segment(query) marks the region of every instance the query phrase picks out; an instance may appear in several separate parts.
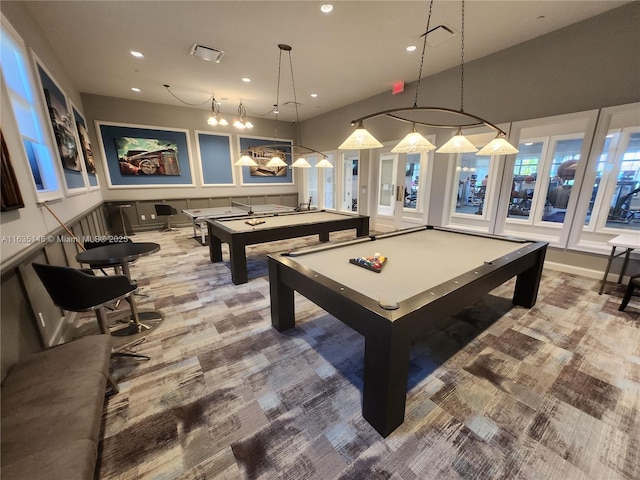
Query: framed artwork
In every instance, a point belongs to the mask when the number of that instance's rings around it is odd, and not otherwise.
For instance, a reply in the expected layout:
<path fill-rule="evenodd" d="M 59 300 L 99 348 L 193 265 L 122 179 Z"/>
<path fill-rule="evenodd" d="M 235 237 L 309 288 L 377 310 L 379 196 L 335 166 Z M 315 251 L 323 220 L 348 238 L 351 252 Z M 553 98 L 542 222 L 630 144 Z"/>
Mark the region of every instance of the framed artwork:
<path fill-rule="evenodd" d="M 59 155 L 64 169 L 76 171 L 82 171 L 80 154 L 74 133 L 74 120 L 68 107 L 66 95 L 56 86 L 44 70 L 40 66 L 39 73 L 42 81 L 45 100 Z"/>
<path fill-rule="evenodd" d="M 75 107 L 71 102 L 71 106 L 75 122 L 77 136 L 79 143 L 82 156 L 84 162 L 84 166 L 89 182 L 90 189 L 98 189 L 99 185 L 96 170 L 96 166 L 88 131 L 86 121 L 83 116 Z"/>
<path fill-rule="evenodd" d="M 238 151 L 249 154 L 259 166 L 251 167 L 240 167 L 242 170 L 242 185 L 289 185 L 293 184 L 293 173 L 290 167 L 291 159 L 291 149 L 286 145 L 291 145 L 292 141 L 288 139 L 279 139 L 275 143 L 272 138 L 256 137 L 238 137 Z M 288 165 L 285 167 L 267 167 L 266 165 L 270 159 L 277 152 Z M 270 143 L 275 146 L 269 146 Z"/>
<path fill-rule="evenodd" d="M 287 158 L 286 151 L 268 147 L 248 147 L 248 155 L 259 165 L 249 167 L 251 176 L 286 176 L 287 168 L 286 166 L 273 167 L 267 166 L 268 163 L 273 156 L 278 156 L 284 160 Z"/>
<path fill-rule="evenodd" d="M 188 131 L 181 129 L 172 129 L 147 126 L 111 123 L 96 121 L 96 127 L 109 188 L 185 186 L 194 187 Z"/>
<path fill-rule="evenodd" d="M 67 97 L 49 73 L 34 54 L 35 63 L 41 88 L 43 101 L 50 120 L 51 131 L 55 142 L 62 169 L 67 195 L 79 194 L 86 191 L 86 182 L 82 164 L 83 162 L 76 137 L 75 121 Z"/>
<path fill-rule="evenodd" d="M 142 138 L 116 137 L 115 141 L 119 162 L 120 172 L 123 176 L 128 175 L 161 175 L 180 176 L 180 170 L 178 160 L 177 145 L 174 143 L 156 139 Z"/>
<path fill-rule="evenodd" d="M 1 157 L 1 207 L 0 211 L 5 211 L 23 208 L 24 204 L 18 182 L 13 168 L 8 150 L 2 131 L 0 129 Z"/>

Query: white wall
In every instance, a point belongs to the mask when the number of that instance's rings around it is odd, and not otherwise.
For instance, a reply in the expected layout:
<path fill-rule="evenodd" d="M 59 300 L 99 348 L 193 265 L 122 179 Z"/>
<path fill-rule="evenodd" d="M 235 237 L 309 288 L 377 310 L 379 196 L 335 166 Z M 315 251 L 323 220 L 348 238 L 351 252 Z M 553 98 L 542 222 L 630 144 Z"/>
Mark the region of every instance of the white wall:
<path fill-rule="evenodd" d="M 1 125 L 24 202 L 26 207 L 0 214 L 0 234 L 3 240 L 0 246 L 0 254 L 3 270 L 8 263 L 26 250 L 33 247 L 35 242 L 28 242 L 33 237 L 39 237 L 57 229 L 59 225 L 53 216 L 42 206 L 37 204 L 37 199 L 28 163 L 12 113 L 7 95 L 3 84 L 0 111 Z M 18 2 L 2 3 L 2 13 L 25 42 L 29 59 L 29 66 L 34 74 L 33 60 L 31 54 L 31 48 L 53 76 L 63 90 L 82 113 L 83 108 L 79 92 L 76 91 L 71 80 L 66 74 L 59 60 L 24 6 Z M 66 222 L 101 203 L 103 199 L 102 193 L 98 190 L 52 201 L 48 204 L 62 222 Z"/>

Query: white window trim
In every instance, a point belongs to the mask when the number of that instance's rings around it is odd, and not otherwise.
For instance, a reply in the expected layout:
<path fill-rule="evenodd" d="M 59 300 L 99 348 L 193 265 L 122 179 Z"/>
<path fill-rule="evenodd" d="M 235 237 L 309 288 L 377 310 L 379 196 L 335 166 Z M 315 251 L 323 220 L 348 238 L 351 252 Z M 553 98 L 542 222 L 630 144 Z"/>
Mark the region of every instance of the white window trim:
<path fill-rule="evenodd" d="M 61 186 L 63 182 L 61 177 L 58 158 L 53 149 L 51 139 L 47 136 L 49 119 L 48 115 L 44 115 L 40 102 L 34 100 L 39 97 L 34 80 L 34 73 L 27 49 L 23 40 L 4 15 L 0 15 L 0 23 L 2 28 L 21 51 L 20 52 L 26 78 L 24 78 L 34 101 L 28 104 L 33 115 L 38 125 L 42 138 L 34 138 L 28 137 L 21 132 L 15 116 L 13 101 L 24 103 L 24 99 L 21 95 L 13 94 L 5 81 L 2 82 L 3 96 L 6 94 L 13 118 L 9 120 L 15 123 L 16 131 L 20 132 L 20 147 L 29 172 L 31 188 L 38 202 L 42 203 L 63 198 L 64 196 Z M 44 162 L 37 159 L 43 182 L 44 190 L 38 190 L 24 145 L 24 138 L 32 139 L 39 146 L 47 150 L 50 162 Z"/>

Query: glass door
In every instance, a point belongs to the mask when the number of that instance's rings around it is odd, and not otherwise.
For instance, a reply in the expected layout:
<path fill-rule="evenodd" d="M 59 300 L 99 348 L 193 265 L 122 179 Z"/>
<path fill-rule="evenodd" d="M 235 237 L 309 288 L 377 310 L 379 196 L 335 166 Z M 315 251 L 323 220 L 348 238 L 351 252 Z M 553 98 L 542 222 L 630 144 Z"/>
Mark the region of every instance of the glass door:
<path fill-rule="evenodd" d="M 396 191 L 397 154 L 381 154 L 379 165 L 379 182 L 378 205 L 377 214 L 387 216 L 394 216 L 395 210 L 396 198 L 395 189 Z"/>
<path fill-rule="evenodd" d="M 342 174 L 341 209 L 342 211 L 356 212 L 358 209 L 358 157 L 357 153 L 344 153 L 342 159 Z"/>

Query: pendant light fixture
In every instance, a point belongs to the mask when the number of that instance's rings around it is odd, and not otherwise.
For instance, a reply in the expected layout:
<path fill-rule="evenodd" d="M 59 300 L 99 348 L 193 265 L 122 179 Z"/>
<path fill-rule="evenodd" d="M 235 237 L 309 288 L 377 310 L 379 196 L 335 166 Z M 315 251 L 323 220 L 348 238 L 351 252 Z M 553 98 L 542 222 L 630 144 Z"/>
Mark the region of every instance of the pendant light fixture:
<path fill-rule="evenodd" d="M 321 156 L 321 160 L 316 166 L 322 168 L 333 168 L 333 166 L 327 159 L 327 155 L 313 149 L 298 144 L 288 143 L 278 143 L 278 126 L 279 104 L 282 58 L 282 53 L 287 52 L 289 57 L 289 61 L 296 116 L 297 135 L 299 142 L 301 138 L 298 106 L 291 54 L 292 47 L 285 44 L 278 44 L 279 51 L 278 72 L 276 101 L 273 111 L 275 115 L 274 136 L 272 143 L 250 148 L 242 151 L 242 157 L 233 165 L 244 166 L 257 166 L 251 155 L 253 151 L 269 152 L 270 158 L 266 165 L 268 167 L 283 167 L 289 165 L 285 159 L 287 155 L 291 156 L 291 167 L 296 168 L 310 168 L 311 166 L 307 160 L 302 156 L 302 152 L 307 153 L 315 153 Z M 324 161 L 324 165 L 319 165 Z"/>
<path fill-rule="evenodd" d="M 212 113 L 210 117 L 208 118 L 207 123 L 212 126 L 218 126 L 216 125 L 227 126 L 228 122 L 225 118 L 220 116 L 220 104 L 216 101 L 214 96 L 212 96 L 211 101 L 211 107 Z"/>
<path fill-rule="evenodd" d="M 490 122 L 476 115 L 470 114 L 464 111 L 464 26 L 465 4 L 462 0 L 461 21 L 460 106 L 459 110 L 440 107 L 421 107 L 417 104 L 427 43 L 427 35 L 440 27 L 430 28 L 434 0 L 430 0 L 419 70 L 413 107 L 404 108 L 396 108 L 377 112 L 351 121 L 352 126 L 357 125 L 356 129 L 338 148 L 342 150 L 353 150 L 373 148 L 382 148 L 382 144 L 364 128 L 364 121 L 375 117 L 384 116 L 412 124 L 412 131 L 391 150 L 395 153 L 418 153 L 427 152 L 436 148 L 416 130 L 416 125 L 439 128 L 457 129 L 456 134 L 452 138 L 436 151 L 440 153 L 460 153 L 475 152 L 479 155 L 515 154 L 519 151 L 506 141 L 506 132 Z M 496 132 L 496 138 L 479 151 L 462 133 L 462 128 L 481 126 L 488 127 Z M 460 121 L 445 124 L 416 120 L 416 113 L 444 113 Z"/>
<path fill-rule="evenodd" d="M 241 99 L 238 109 L 238 116 L 235 121 L 233 126 L 239 129 L 249 129 L 253 128 L 253 124 L 248 120 L 246 118 L 246 109 Z"/>

